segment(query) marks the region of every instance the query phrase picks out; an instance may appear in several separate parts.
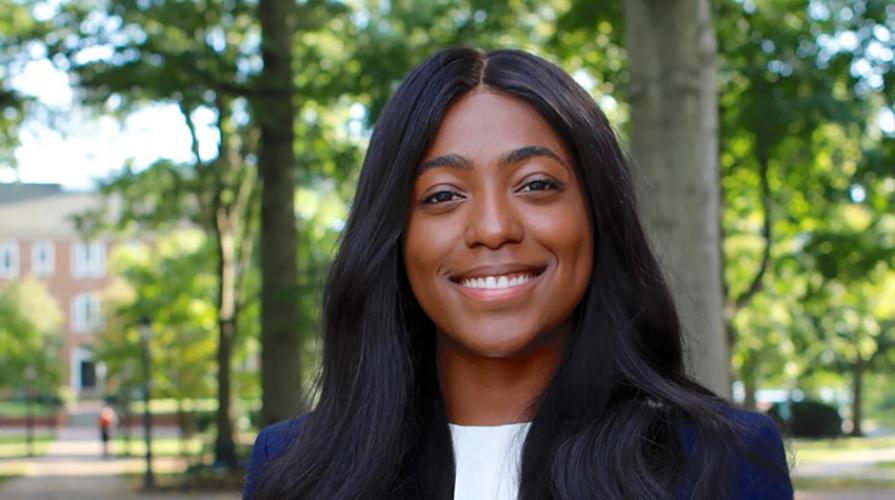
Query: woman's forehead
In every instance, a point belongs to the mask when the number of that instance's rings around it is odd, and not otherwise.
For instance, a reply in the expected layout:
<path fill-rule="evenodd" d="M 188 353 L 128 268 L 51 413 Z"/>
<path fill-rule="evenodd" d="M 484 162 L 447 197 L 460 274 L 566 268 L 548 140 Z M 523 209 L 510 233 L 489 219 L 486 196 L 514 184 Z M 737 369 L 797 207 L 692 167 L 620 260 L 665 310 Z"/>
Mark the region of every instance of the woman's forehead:
<path fill-rule="evenodd" d="M 572 159 L 559 135 L 533 107 L 521 99 L 487 90 L 469 92 L 452 104 L 439 125 L 437 132 L 421 163 L 440 156 L 453 155 L 481 161 L 496 162 L 509 152 L 523 147 L 540 146 L 555 152 L 565 163 L 571 164 Z"/>

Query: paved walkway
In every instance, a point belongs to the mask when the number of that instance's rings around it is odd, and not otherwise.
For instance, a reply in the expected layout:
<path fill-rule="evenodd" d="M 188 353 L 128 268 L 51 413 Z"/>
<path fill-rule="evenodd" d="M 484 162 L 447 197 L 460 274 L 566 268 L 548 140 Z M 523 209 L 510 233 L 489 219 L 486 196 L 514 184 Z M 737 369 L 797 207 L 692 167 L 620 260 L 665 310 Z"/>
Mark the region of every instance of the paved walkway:
<path fill-rule="evenodd" d="M 134 500 L 140 498 L 217 500 L 235 500 L 239 498 L 238 493 L 158 493 L 146 494 L 134 491 L 130 482 L 120 475 L 127 473 L 141 473 L 144 469 L 144 461 L 139 458 L 103 458 L 97 430 L 92 426 L 77 425 L 60 429 L 55 442 L 51 444 L 47 455 L 32 459 L 0 460 L 0 472 L 21 475 L 0 485 L 0 499 L 38 500 Z M 158 457 L 153 462 L 153 469 L 159 473 L 185 470 L 185 460 L 178 457 Z M 88 406 L 78 409 L 81 414 L 99 410 Z M 95 422 L 97 420 L 84 417 L 81 421 Z"/>

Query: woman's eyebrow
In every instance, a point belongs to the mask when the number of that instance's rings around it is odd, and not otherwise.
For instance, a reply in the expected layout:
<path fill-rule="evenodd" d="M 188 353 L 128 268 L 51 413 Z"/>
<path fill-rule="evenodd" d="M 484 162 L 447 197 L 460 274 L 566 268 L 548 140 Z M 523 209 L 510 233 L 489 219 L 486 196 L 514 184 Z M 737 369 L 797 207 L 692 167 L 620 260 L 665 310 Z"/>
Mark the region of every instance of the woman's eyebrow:
<path fill-rule="evenodd" d="M 548 147 L 536 145 L 530 145 L 510 151 L 502 156 L 498 161 L 498 166 L 507 166 L 517 164 L 529 158 L 539 156 L 551 158 L 562 165 L 567 166 L 565 161 L 562 160 L 561 157 Z"/>
<path fill-rule="evenodd" d="M 550 158 L 567 167 L 566 162 L 557 154 L 552 150 L 544 146 L 531 145 L 515 149 L 502 155 L 498 161 L 498 166 L 503 167 L 517 164 L 529 158 L 540 156 Z M 443 167 L 463 169 L 469 169 L 473 168 L 472 162 L 468 159 L 458 154 L 446 154 L 427 160 L 420 165 L 417 174 L 418 175 L 432 168 Z"/>
<path fill-rule="evenodd" d="M 432 168 L 445 167 L 463 169 L 472 169 L 472 163 L 469 159 L 457 154 L 446 154 L 427 160 L 420 165 L 417 174 L 418 175 Z"/>

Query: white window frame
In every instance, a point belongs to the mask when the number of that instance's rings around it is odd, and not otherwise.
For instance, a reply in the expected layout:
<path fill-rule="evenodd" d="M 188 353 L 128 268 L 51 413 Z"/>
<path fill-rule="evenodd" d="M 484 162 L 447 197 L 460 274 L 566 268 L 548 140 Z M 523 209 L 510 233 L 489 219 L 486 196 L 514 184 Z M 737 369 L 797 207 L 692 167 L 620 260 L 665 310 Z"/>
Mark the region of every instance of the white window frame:
<path fill-rule="evenodd" d="M 106 270 L 106 247 L 104 241 L 91 241 L 87 242 L 77 242 L 72 248 L 72 275 L 76 278 L 101 278 L 105 276 Z"/>
<path fill-rule="evenodd" d="M 8 241 L 0 243 L 0 278 L 11 279 L 18 278 L 20 269 L 19 248 L 19 243 L 16 241 Z M 7 256 L 9 257 L 9 265 L 6 264 Z"/>
<path fill-rule="evenodd" d="M 42 277 L 52 276 L 55 271 L 55 247 L 53 241 L 44 240 L 46 241 L 35 241 L 32 245 L 32 271 L 35 276 Z M 46 257 L 44 261 L 40 259 L 41 253 L 43 249 L 43 255 Z"/>
<path fill-rule="evenodd" d="M 103 326 L 102 307 L 98 294 L 91 292 L 77 294 L 72 300 L 71 306 L 72 328 L 75 333 L 84 333 L 94 331 Z"/>

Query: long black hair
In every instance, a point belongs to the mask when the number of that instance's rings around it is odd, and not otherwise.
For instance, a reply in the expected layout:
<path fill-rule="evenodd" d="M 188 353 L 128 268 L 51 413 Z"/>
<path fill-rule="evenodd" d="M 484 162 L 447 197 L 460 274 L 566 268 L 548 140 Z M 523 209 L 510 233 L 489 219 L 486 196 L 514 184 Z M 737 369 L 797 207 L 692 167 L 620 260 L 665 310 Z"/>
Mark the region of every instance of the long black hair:
<path fill-rule="evenodd" d="M 737 431 L 726 414 L 726 403 L 684 375 L 680 326 L 670 294 L 640 225 L 626 160 L 608 120 L 588 93 L 562 70 L 541 58 L 521 51 L 450 48 L 429 57 L 404 80 L 377 121 L 363 165 L 356 195 L 324 293 L 323 356 L 318 406 L 305 420 L 293 446 L 270 466 L 260 483 L 257 498 L 346 499 L 452 499 L 454 466 L 450 434 L 435 370 L 434 326 L 417 303 L 407 281 L 401 249 L 417 168 L 449 105 L 478 86 L 522 100 L 539 111 L 574 154 L 591 214 L 596 242 L 591 281 L 575 313 L 576 325 L 559 368 L 532 412 L 532 423 L 523 447 L 519 499 L 672 498 L 685 488 L 695 498 L 723 498 L 732 481 Z"/>

